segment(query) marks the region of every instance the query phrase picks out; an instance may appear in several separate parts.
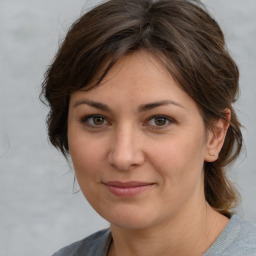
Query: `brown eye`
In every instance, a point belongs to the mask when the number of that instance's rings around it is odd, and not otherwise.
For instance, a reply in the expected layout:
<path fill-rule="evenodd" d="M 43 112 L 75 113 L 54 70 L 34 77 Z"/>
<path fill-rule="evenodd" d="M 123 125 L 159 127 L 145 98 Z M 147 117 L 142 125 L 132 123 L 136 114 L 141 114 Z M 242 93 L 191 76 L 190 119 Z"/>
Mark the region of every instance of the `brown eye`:
<path fill-rule="evenodd" d="M 93 117 L 93 124 L 98 126 L 99 125 L 103 125 L 105 120 L 103 117 L 97 116 L 95 117 Z"/>
<path fill-rule="evenodd" d="M 160 118 L 155 118 L 154 121 L 157 126 L 162 126 L 166 125 L 167 121 L 167 119 L 166 118 L 158 117 Z"/>
<path fill-rule="evenodd" d="M 158 116 L 153 116 L 153 117 L 149 119 L 148 124 L 150 127 L 155 128 L 164 128 L 173 123 L 175 122 L 170 118 L 166 116 L 162 116 L 160 115 Z"/>
<path fill-rule="evenodd" d="M 98 115 L 91 115 L 89 116 L 88 116 L 82 119 L 81 121 L 83 124 L 83 125 L 93 128 L 99 128 L 105 126 L 107 123 L 106 119 L 102 116 Z"/>

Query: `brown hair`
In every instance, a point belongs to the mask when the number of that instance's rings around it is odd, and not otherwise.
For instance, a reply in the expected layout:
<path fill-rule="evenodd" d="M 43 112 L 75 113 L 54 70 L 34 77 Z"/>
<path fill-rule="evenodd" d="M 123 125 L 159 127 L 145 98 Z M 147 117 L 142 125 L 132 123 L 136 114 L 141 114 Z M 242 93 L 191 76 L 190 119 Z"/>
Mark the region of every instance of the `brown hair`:
<path fill-rule="evenodd" d="M 238 85 L 239 73 L 238 68 L 226 49 L 223 33 L 214 19 L 210 16 L 205 8 L 199 0 L 161 0 L 157 1 L 149 0 L 110 0 L 96 7 L 81 17 L 72 25 L 53 62 L 45 74 L 45 79 L 43 83 L 41 96 L 44 96 L 50 107 L 47 121 L 48 127 L 48 133 L 51 143 L 67 157 L 69 151 L 67 137 L 67 122 L 69 102 L 69 98 L 72 92 L 82 89 L 89 90 L 98 85 L 117 60 L 130 53 L 142 49 L 149 51 L 162 60 L 168 70 L 184 91 L 190 95 L 198 105 L 207 128 L 212 128 L 214 119 L 225 118 L 225 109 L 231 109 L 231 118 L 224 145 L 217 160 L 213 162 L 205 162 L 205 193 L 206 199 L 210 205 L 223 214 L 228 215 L 230 210 L 236 206 L 238 193 L 226 176 L 224 168 L 233 162 L 239 154 L 242 146 L 242 136 L 239 123 L 232 104 L 236 99 L 238 92 Z M 93 86 L 87 87 L 93 82 Z"/>

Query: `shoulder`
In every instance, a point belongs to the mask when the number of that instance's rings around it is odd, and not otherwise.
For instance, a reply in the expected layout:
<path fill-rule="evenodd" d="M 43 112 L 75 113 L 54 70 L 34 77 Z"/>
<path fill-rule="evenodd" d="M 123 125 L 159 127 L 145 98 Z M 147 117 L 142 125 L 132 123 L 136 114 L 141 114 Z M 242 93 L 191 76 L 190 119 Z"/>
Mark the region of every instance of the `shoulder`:
<path fill-rule="evenodd" d="M 256 256 L 256 226 L 246 221 L 241 219 L 237 215 L 233 215 L 228 224 L 217 239 L 209 249 L 203 256 L 213 255 L 217 255 L 230 256 L 228 255 L 237 256 Z"/>
<path fill-rule="evenodd" d="M 254 225 L 246 221 L 241 219 L 237 216 L 233 216 L 233 225 L 238 227 L 237 228 L 237 234 L 234 238 L 234 240 L 230 247 L 229 251 L 234 251 L 234 256 L 235 254 L 236 256 L 235 251 L 239 251 L 239 255 L 243 255 L 247 256 L 256 255 L 256 225 Z"/>
<path fill-rule="evenodd" d="M 85 238 L 84 239 L 71 244 L 63 248 L 57 252 L 52 255 L 55 256 L 82 256 L 80 255 L 89 256 L 98 256 L 107 255 L 107 252 L 112 240 L 111 234 L 109 229 L 105 229 L 97 232 Z"/>

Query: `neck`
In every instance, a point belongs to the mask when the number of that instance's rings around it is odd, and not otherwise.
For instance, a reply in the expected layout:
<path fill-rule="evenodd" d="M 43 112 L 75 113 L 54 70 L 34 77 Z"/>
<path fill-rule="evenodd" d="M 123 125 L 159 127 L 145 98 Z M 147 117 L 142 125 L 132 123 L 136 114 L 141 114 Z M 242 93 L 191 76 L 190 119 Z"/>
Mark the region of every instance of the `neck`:
<path fill-rule="evenodd" d="M 202 255 L 216 239 L 228 222 L 228 219 L 214 210 L 203 200 L 203 203 L 192 211 L 186 211 L 189 209 L 184 209 L 184 211 L 173 218 L 169 222 L 165 222 L 164 225 L 158 224 L 149 228 L 137 230 L 124 229 L 111 224 L 111 229 L 113 238 L 113 242 L 108 256 L 154 256 L 158 255 L 165 256 L 176 255 L 193 256 Z"/>

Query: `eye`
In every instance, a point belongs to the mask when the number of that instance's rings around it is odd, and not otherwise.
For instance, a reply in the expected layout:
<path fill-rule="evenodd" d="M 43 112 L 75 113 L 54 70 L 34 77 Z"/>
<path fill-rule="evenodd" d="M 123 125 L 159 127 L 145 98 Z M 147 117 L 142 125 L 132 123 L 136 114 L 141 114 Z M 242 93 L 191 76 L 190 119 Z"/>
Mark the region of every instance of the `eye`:
<path fill-rule="evenodd" d="M 95 128 L 101 127 L 106 125 L 107 123 L 106 119 L 102 116 L 98 115 L 92 115 L 84 117 L 81 121 L 84 125 Z"/>
<path fill-rule="evenodd" d="M 170 118 L 165 116 L 158 115 L 156 116 L 151 117 L 148 121 L 148 125 L 153 127 L 156 128 L 160 128 L 165 127 L 175 122 Z"/>

